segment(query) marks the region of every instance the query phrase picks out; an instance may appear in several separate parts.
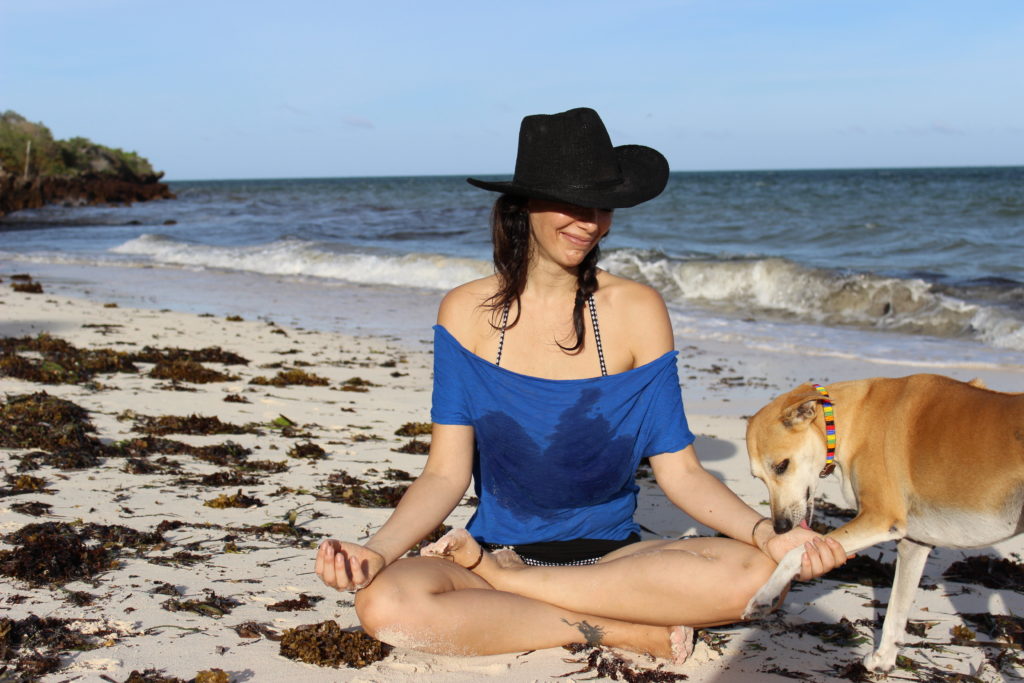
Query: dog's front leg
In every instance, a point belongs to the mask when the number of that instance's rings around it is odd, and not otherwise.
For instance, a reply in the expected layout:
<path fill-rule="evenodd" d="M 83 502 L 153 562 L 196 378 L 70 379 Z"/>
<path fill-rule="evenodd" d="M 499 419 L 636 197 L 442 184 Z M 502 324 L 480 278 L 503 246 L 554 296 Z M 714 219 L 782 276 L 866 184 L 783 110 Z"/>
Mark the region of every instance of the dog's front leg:
<path fill-rule="evenodd" d="M 889 517 L 862 513 L 848 523 L 828 534 L 842 545 L 845 552 L 854 553 L 878 543 L 901 538 L 903 534 L 903 525 L 894 524 Z M 786 553 L 768 580 L 749 601 L 742 615 L 744 620 L 763 617 L 769 613 L 788 584 L 799 574 L 804 550 L 801 545 Z"/>
<path fill-rule="evenodd" d="M 898 555 L 894 582 L 882 631 L 877 649 L 865 657 L 864 666 L 869 670 L 888 672 L 894 667 L 898 649 L 898 641 L 904 632 L 910 609 L 918 587 L 931 547 L 903 537 L 897 544 Z"/>

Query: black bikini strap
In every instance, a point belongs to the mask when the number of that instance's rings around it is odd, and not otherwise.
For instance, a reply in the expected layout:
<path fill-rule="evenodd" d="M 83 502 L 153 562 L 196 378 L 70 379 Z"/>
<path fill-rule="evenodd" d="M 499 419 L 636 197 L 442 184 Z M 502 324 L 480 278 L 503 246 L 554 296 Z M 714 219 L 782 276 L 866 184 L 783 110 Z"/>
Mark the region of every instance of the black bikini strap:
<path fill-rule="evenodd" d="M 503 310 L 501 325 L 501 329 L 495 365 L 500 366 L 501 359 L 509 311 L 509 305 L 507 302 Z"/>
<path fill-rule="evenodd" d="M 608 375 L 600 334 L 595 302 L 592 295 L 587 300 L 593 326 L 596 346 L 598 354 L 602 376 Z M 501 325 L 501 330 L 496 357 L 495 365 L 500 366 L 509 312 L 509 304 L 506 304 L 503 310 Z"/>
<path fill-rule="evenodd" d="M 599 328 L 595 302 L 592 295 L 587 299 L 593 327 L 595 339 L 601 370 L 602 376 L 608 376 L 603 350 Z"/>

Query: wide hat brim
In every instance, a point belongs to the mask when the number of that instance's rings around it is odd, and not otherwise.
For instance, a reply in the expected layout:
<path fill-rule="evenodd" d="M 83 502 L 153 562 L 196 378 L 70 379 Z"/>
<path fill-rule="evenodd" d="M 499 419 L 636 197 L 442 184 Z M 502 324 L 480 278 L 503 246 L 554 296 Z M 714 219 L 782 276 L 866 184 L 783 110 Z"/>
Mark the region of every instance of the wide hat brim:
<path fill-rule="evenodd" d="M 482 189 L 525 197 L 566 203 L 589 208 L 601 208 L 608 209 L 632 207 L 658 196 L 665 189 L 669 174 L 669 166 L 665 157 L 658 151 L 642 145 L 623 145 L 614 148 L 614 153 L 621 171 L 621 181 L 611 186 L 597 187 L 582 187 L 570 185 L 555 187 L 524 184 L 515 180 L 494 182 L 467 177 L 469 183 Z"/>

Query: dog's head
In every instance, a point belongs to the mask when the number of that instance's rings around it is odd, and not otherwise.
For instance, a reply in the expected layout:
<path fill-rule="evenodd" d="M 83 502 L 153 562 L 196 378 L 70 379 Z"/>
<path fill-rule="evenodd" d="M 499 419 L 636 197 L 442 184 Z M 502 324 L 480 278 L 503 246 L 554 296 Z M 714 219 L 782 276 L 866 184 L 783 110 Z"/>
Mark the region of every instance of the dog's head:
<path fill-rule="evenodd" d="M 810 523 L 813 510 L 813 499 L 819 476 L 825 462 L 826 446 L 824 432 L 812 427 L 821 409 L 822 396 L 809 384 L 805 384 L 777 398 L 756 413 L 748 422 L 746 440 L 752 474 L 767 484 L 774 528 L 777 533 L 785 533 L 805 520 Z"/>

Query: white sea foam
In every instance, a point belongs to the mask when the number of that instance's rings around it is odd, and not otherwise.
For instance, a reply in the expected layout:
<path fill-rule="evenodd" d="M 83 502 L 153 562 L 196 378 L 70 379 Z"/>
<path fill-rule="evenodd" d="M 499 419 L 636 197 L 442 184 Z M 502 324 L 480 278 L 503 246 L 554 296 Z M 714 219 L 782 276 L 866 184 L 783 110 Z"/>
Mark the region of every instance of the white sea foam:
<path fill-rule="evenodd" d="M 146 234 L 111 249 L 114 254 L 144 256 L 157 263 L 196 267 L 221 268 L 276 275 L 296 275 L 335 279 L 364 284 L 382 284 L 447 290 L 467 281 L 485 276 L 491 272 L 490 264 L 478 260 L 423 253 L 401 254 L 346 252 L 325 249 L 316 243 L 300 240 L 283 240 L 261 245 L 230 247 L 193 244 L 158 235 Z"/>
<path fill-rule="evenodd" d="M 932 285 L 920 279 L 902 279 L 863 274 L 847 274 L 805 267 L 783 259 L 715 260 L 676 260 L 648 252 L 627 249 L 611 252 L 601 264 L 613 272 L 645 282 L 658 289 L 669 302 L 693 304 L 745 316 L 753 315 L 831 325 L 848 325 L 936 336 L 974 339 L 998 348 L 1024 350 L 1024 321 L 1010 310 L 977 304 L 935 291 Z"/>

